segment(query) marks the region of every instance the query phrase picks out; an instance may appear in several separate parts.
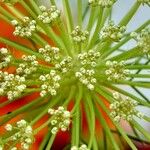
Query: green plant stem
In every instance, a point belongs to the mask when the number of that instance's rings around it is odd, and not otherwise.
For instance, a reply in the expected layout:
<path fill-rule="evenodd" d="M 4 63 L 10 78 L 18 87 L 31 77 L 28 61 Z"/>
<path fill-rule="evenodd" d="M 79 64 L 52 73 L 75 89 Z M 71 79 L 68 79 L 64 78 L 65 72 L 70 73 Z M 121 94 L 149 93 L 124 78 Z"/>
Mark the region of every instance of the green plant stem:
<path fill-rule="evenodd" d="M 140 78 L 150 78 L 150 75 L 148 74 L 128 74 L 129 77 Z"/>
<path fill-rule="evenodd" d="M 17 43 L 9 40 L 5 38 L 0 37 L 0 42 L 4 43 L 5 44 L 20 50 L 26 53 L 37 56 L 38 58 L 43 59 L 42 55 L 36 52 L 35 52 L 29 48 L 23 45 Z"/>
<path fill-rule="evenodd" d="M 38 116 L 33 119 L 30 123 L 32 126 L 34 124 L 46 114 L 48 113 L 48 109 L 56 105 L 60 99 L 62 97 L 55 97 L 57 98 L 53 98 L 50 100 L 51 101 L 47 103 L 47 107 L 39 114 L 38 115 Z"/>
<path fill-rule="evenodd" d="M 7 11 L 2 7 L 0 5 L 0 12 L 10 20 L 13 20 L 14 16 Z"/>
<path fill-rule="evenodd" d="M 150 107 L 150 104 L 146 102 L 132 94 L 125 91 L 117 87 L 110 84 L 106 84 L 107 87 L 118 92 L 124 94 L 122 95 L 127 96 L 137 101 L 144 106 L 149 107 Z"/>
<path fill-rule="evenodd" d="M 82 29 L 82 0 L 77 0 L 78 10 L 78 24 Z"/>
<path fill-rule="evenodd" d="M 141 69 L 150 69 L 150 65 L 146 64 L 148 65 L 141 64 L 139 65 L 130 65 L 128 66 L 127 64 L 126 68 L 129 69 L 134 69 L 132 70 Z"/>
<path fill-rule="evenodd" d="M 93 35 L 87 47 L 87 49 L 90 49 L 93 45 L 96 40 L 98 34 L 100 29 L 102 26 L 102 22 L 103 12 L 103 8 L 101 7 L 99 7 L 98 18 L 97 24 Z"/>
<path fill-rule="evenodd" d="M 131 85 L 131 86 L 143 87 L 143 88 L 150 88 L 150 83 L 147 82 L 141 82 L 139 81 L 139 82 L 133 82 L 133 81 L 117 81 L 117 82 L 114 82 L 114 84 Z M 113 84 L 113 83 L 112 84 Z"/>
<path fill-rule="evenodd" d="M 51 132 L 48 132 L 44 137 L 42 143 L 40 145 L 39 150 L 44 150 L 45 147 L 51 135 Z"/>
<path fill-rule="evenodd" d="M 91 125 L 91 130 L 90 128 L 91 132 L 90 135 L 91 133 L 88 145 L 88 148 L 91 149 L 93 142 L 95 134 L 95 119 L 94 106 L 92 102 L 91 94 L 90 96 L 86 90 L 87 95 L 86 93 L 85 97 L 88 107 L 89 111 L 91 115 L 90 114 L 91 118 L 91 121 L 89 125 L 89 128 Z"/>
<path fill-rule="evenodd" d="M 94 109 L 99 120 L 104 129 L 107 134 L 110 141 L 111 142 L 114 149 L 115 150 L 119 150 L 119 148 L 115 140 L 115 139 L 112 134 L 109 127 L 108 126 L 100 111 L 99 112 L 98 108 L 95 107 Z"/>
<path fill-rule="evenodd" d="M 49 119 L 39 127 L 34 130 L 34 135 L 35 135 L 41 130 L 50 124 L 50 123 L 52 119 L 51 117 L 50 119 Z"/>
<path fill-rule="evenodd" d="M 110 59 L 110 60 L 114 60 L 118 61 L 125 60 L 138 57 L 143 55 L 142 51 L 139 51 L 141 50 L 137 47 L 135 47 L 125 52 L 111 58 Z"/>
<path fill-rule="evenodd" d="M 56 136 L 57 135 L 52 135 L 49 140 L 48 144 L 45 150 L 50 150 L 54 141 L 54 140 Z"/>
<path fill-rule="evenodd" d="M 150 143 L 150 134 L 138 123 L 136 123 L 138 122 L 134 120 L 130 123 L 134 126 L 135 126 L 135 128 L 141 132 Z"/>
<path fill-rule="evenodd" d="M 74 86 L 72 86 L 68 97 L 65 101 L 63 105 L 64 107 L 68 107 L 67 106 L 72 99 L 75 94 L 76 90 L 76 87 Z"/>
<path fill-rule="evenodd" d="M 70 7 L 69 2 L 68 0 L 64 0 L 62 1 L 63 3 L 64 11 L 66 15 L 67 23 L 68 32 L 71 33 L 73 31 L 73 27 L 74 28 L 72 15 Z"/>
<path fill-rule="evenodd" d="M 93 25 L 94 18 L 96 11 L 97 10 L 93 7 L 90 7 L 90 15 L 87 27 L 87 30 L 90 32 Z"/>
<path fill-rule="evenodd" d="M 132 18 L 137 11 L 140 6 L 141 3 L 139 2 L 135 2 L 135 3 L 132 7 L 124 17 L 120 22 L 119 25 L 122 26 L 126 26 Z"/>
<path fill-rule="evenodd" d="M 72 110 L 71 109 L 71 114 L 74 114 L 77 108 L 79 107 L 81 99 L 82 99 L 83 93 L 83 89 L 82 85 L 78 84 L 78 88 L 79 90 L 77 94 L 76 101 L 76 102 Z"/>
<path fill-rule="evenodd" d="M 19 114 L 20 114 L 31 108 L 42 101 L 42 100 L 46 98 L 47 97 L 41 97 L 33 101 L 28 104 L 27 104 L 24 106 L 23 106 L 20 108 L 16 110 L 10 114 L 8 114 L 4 116 L 1 117 L 3 118 L 0 118 L 1 119 L 2 119 L 0 123 L 0 125 L 2 125 L 11 119 Z"/>
<path fill-rule="evenodd" d="M 75 130 L 75 140 L 74 144 L 78 147 L 79 146 L 80 134 L 80 107 L 79 105 L 75 112 L 75 117 L 74 115 L 75 118 L 75 122 L 74 124 L 75 128 L 74 126 Z"/>

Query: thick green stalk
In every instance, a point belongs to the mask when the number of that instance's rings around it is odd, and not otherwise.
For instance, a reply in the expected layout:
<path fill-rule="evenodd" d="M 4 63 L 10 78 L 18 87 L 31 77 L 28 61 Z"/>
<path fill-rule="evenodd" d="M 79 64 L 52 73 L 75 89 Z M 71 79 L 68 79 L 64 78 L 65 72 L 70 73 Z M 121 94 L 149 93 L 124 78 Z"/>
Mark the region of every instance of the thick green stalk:
<path fill-rule="evenodd" d="M 97 24 L 93 35 L 90 41 L 89 42 L 88 47 L 87 45 L 87 49 L 89 49 L 93 46 L 94 42 L 98 39 L 96 39 L 98 35 L 99 31 L 102 26 L 102 22 L 103 12 L 103 8 L 101 7 L 99 8 L 98 19 Z"/>
<path fill-rule="evenodd" d="M 91 121 L 89 125 L 91 127 L 90 131 L 91 130 L 89 143 L 88 144 L 88 148 L 91 149 L 93 142 L 95 134 L 95 116 L 94 109 L 94 105 L 92 101 L 91 95 L 89 95 L 87 89 L 86 91 L 87 95 L 86 93 L 85 97 L 88 107 L 89 111 L 91 115 L 90 114 L 91 118 Z"/>
<path fill-rule="evenodd" d="M 78 14 L 78 24 L 82 29 L 82 0 L 77 0 Z"/>
<path fill-rule="evenodd" d="M 87 31 L 89 31 L 90 32 L 92 27 L 93 27 L 94 16 L 95 16 L 96 11 L 95 7 L 89 7 L 91 8 L 90 11 L 90 16 L 87 27 Z"/>
<path fill-rule="evenodd" d="M 138 124 L 136 120 L 133 120 L 132 123 L 133 127 L 134 125 L 136 129 L 142 133 L 149 142 L 150 142 L 150 135 L 139 123 Z"/>
<path fill-rule="evenodd" d="M 63 3 L 64 11 L 66 15 L 67 23 L 68 32 L 71 33 L 72 32 L 74 27 L 72 15 L 70 7 L 69 2 L 68 0 L 64 0 L 62 1 Z"/>
<path fill-rule="evenodd" d="M 124 17 L 120 22 L 119 25 L 122 26 L 126 26 L 132 18 L 140 6 L 141 3 L 139 2 L 135 2 L 135 3 L 132 7 Z"/>
<path fill-rule="evenodd" d="M 115 140 L 115 139 L 112 134 L 109 127 L 106 122 L 101 113 L 98 109 L 99 108 L 94 107 L 96 108 L 94 109 L 99 120 L 102 126 L 107 134 L 108 137 L 110 141 L 111 142 L 114 149 L 115 150 L 119 150 L 119 148 Z"/>
<path fill-rule="evenodd" d="M 0 42 L 4 43 L 5 44 L 15 48 L 26 53 L 37 56 L 38 58 L 43 59 L 42 55 L 36 52 L 35 52 L 29 48 L 23 45 L 17 43 L 9 40 L 5 38 L 0 37 Z"/>
<path fill-rule="evenodd" d="M 132 94 L 125 91 L 120 88 L 117 87 L 110 84 L 106 84 L 107 87 L 112 89 L 118 92 L 124 94 L 122 95 L 127 96 L 135 100 L 141 104 L 142 105 L 148 107 L 150 107 L 150 104 L 146 102 Z"/>
<path fill-rule="evenodd" d="M 55 139 L 56 135 L 52 135 L 49 140 L 48 144 L 45 150 L 50 150 Z"/>
<path fill-rule="evenodd" d="M 8 114 L 4 116 L 3 115 L 1 119 L 0 117 L 1 120 L 0 125 L 2 125 L 11 119 L 19 114 L 20 114 L 31 108 L 37 104 L 39 104 L 42 100 L 46 98 L 47 97 L 41 97 L 33 101 L 28 104 L 27 104 L 24 106 L 23 106 L 20 108 L 16 110 L 10 114 Z"/>

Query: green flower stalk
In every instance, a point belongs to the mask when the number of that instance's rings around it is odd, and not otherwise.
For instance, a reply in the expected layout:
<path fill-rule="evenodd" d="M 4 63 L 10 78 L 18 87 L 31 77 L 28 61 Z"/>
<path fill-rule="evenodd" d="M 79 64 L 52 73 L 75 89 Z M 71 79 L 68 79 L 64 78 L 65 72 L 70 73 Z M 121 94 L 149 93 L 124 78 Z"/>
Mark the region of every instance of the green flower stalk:
<path fill-rule="evenodd" d="M 117 0 L 87 0 L 87 7 L 90 12 L 90 16 L 85 10 L 84 16 L 83 0 L 77 0 L 77 18 L 76 26 L 72 13 L 72 7 L 68 0 L 62 0 L 63 11 L 59 9 L 55 0 L 50 0 L 50 7 L 39 5 L 33 0 L 26 1 L 22 0 L 2 0 L 1 3 L 6 6 L 8 10 L 0 5 L 0 17 L 14 26 L 14 30 L 13 35 L 25 39 L 30 42 L 33 46 L 24 45 L 6 38 L 0 36 L 0 42 L 5 44 L 6 46 L 0 49 L 0 96 L 7 97 L 8 100 L 0 103 L 0 108 L 21 100 L 19 99 L 36 92 L 39 92 L 39 97 L 33 100 L 8 114 L 0 116 L 0 124 L 7 132 L 3 134 L 0 132 L 0 150 L 17 150 L 19 149 L 26 150 L 30 149 L 36 140 L 35 135 L 44 128 L 48 128 L 47 133 L 40 144 L 39 150 L 49 150 L 55 148 L 54 141 L 59 132 L 66 132 L 70 134 L 71 140 L 65 148 L 67 150 L 91 150 L 108 149 L 121 150 L 125 149 L 122 145 L 124 144 L 122 138 L 132 150 L 137 150 L 135 143 L 137 141 L 150 144 L 150 135 L 142 125 L 138 123 L 137 118 L 150 123 L 150 117 L 143 114 L 138 108 L 141 107 L 150 108 L 149 99 L 137 88 L 145 88 L 150 89 L 150 75 L 142 72 L 150 71 L 149 57 L 150 51 L 150 19 L 129 34 L 127 31 L 128 24 L 141 5 L 150 5 L 150 0 L 137 0 L 131 8 L 118 24 L 114 23 L 112 16 L 113 5 L 117 3 Z M 127 45 L 131 39 L 138 41 L 131 49 L 123 50 L 122 46 Z M 127 133 L 120 123 L 123 121 L 130 126 L 133 134 Z M 15 3 L 19 4 L 28 12 L 29 16 L 25 16 L 20 10 L 15 7 Z M 34 125 L 45 115 L 48 115 L 47 120 L 34 129 Z M 12 48 L 20 51 L 24 54 L 19 58 L 13 54 Z M 14 123 L 7 123 L 15 118 L 22 113 L 22 118 Z M 135 90 L 136 94 L 124 89 L 121 85 L 125 85 Z M 13 74 L 6 70 L 10 67 L 15 67 Z M 102 131 L 98 134 L 97 124 L 102 126 Z M 82 131 L 85 127 L 87 130 L 87 138 Z M 90 20 L 85 23 L 85 16 Z M 142 59 L 146 59 L 146 64 L 143 63 Z M 103 110 L 107 116 L 105 117 L 101 110 Z M 111 126 L 108 122 L 107 118 L 111 121 Z M 116 135 L 120 138 L 122 140 L 117 140 Z M 86 123 L 83 121 L 86 117 Z M 70 108 L 70 104 L 74 105 Z M 32 115 L 30 111 L 32 108 Z M 144 138 L 139 135 L 142 134 Z"/>

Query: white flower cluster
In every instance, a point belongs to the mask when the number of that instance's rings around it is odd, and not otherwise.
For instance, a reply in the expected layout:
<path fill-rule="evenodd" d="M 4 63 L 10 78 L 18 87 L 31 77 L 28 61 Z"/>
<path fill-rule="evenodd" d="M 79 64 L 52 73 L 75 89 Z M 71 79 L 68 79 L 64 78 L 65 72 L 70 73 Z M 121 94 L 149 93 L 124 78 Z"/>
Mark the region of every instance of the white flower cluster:
<path fill-rule="evenodd" d="M 24 150 L 29 150 L 30 146 L 34 141 L 34 137 L 32 128 L 25 120 L 21 120 L 17 122 L 16 125 L 17 126 L 12 126 L 11 124 L 7 124 L 5 127 L 6 130 L 9 131 L 13 131 L 13 129 L 17 130 L 17 132 L 16 132 L 11 136 L 10 141 L 18 143 L 21 143 L 21 148 Z M 10 150 L 17 150 L 17 147 L 14 147 Z"/>
<path fill-rule="evenodd" d="M 96 82 L 96 78 L 94 78 L 95 71 L 92 69 L 88 70 L 82 67 L 82 69 L 81 67 L 79 71 L 75 73 L 75 75 L 79 80 L 80 82 L 86 86 L 88 86 L 86 87 L 90 90 L 94 90 L 94 84 L 96 84 L 97 80 Z"/>
<path fill-rule="evenodd" d="M 70 150 L 91 150 L 86 146 L 88 145 L 82 144 L 79 148 L 76 146 L 72 146 Z"/>
<path fill-rule="evenodd" d="M 76 28 L 72 31 L 71 35 L 74 41 L 78 43 L 85 42 L 86 41 L 88 36 L 89 36 L 89 32 L 87 31 L 82 31 L 80 27 L 81 26 L 76 26 Z"/>
<path fill-rule="evenodd" d="M 44 48 L 40 48 L 39 51 L 39 53 L 41 53 L 45 59 L 46 62 L 52 62 L 56 61 L 60 58 L 59 53 L 60 52 L 59 48 L 55 47 L 51 47 L 50 45 L 46 45 Z"/>
<path fill-rule="evenodd" d="M 55 22 L 60 15 L 60 11 L 58 10 L 57 10 L 56 6 L 52 6 L 48 9 L 44 6 L 43 5 L 39 7 L 42 12 L 42 14 L 38 16 L 38 19 L 42 21 L 43 23 L 47 23 L 47 24 Z"/>
<path fill-rule="evenodd" d="M 53 96 L 55 96 L 57 94 L 57 90 L 60 86 L 59 82 L 61 79 L 61 77 L 57 74 L 55 70 L 51 70 L 49 74 L 43 75 L 42 74 L 39 78 L 43 83 L 41 86 L 42 92 L 41 90 L 40 94 L 42 97 L 49 93 Z"/>
<path fill-rule="evenodd" d="M 136 106 L 138 106 L 138 105 L 137 101 L 135 101 L 128 98 L 130 97 L 121 97 L 121 96 L 118 92 L 114 92 L 113 94 L 113 98 L 114 97 L 116 101 L 115 101 L 111 104 L 110 105 L 110 109 L 112 110 L 110 114 L 111 117 L 115 119 L 114 120 L 115 122 L 119 122 L 121 119 L 129 121 L 133 121 L 131 120 L 135 117 L 134 116 L 140 117 L 138 118 L 142 118 L 143 116 L 142 112 L 141 114 L 137 109 L 136 111 Z"/>
<path fill-rule="evenodd" d="M 25 16 L 24 18 L 23 16 L 22 23 L 20 23 L 16 20 L 12 20 L 12 25 L 16 26 L 15 27 L 15 31 L 12 33 L 16 36 L 27 37 L 31 37 L 33 32 L 36 30 L 36 21 L 34 20 L 30 20 L 30 18 Z"/>
<path fill-rule="evenodd" d="M 100 53 L 93 50 L 89 50 L 88 52 L 83 52 L 85 53 L 78 54 L 78 59 L 81 63 L 83 67 L 84 66 L 96 67 L 97 62 L 96 64 L 96 62 L 99 58 L 100 57 Z"/>
<path fill-rule="evenodd" d="M 129 70 L 127 69 L 125 69 L 125 62 L 123 61 L 119 62 L 115 61 L 107 61 L 106 64 L 107 70 L 106 68 L 105 73 L 106 75 L 108 80 L 110 81 L 115 80 L 115 81 L 118 80 L 125 80 L 128 74 L 129 74 Z"/>
<path fill-rule="evenodd" d="M 131 33 L 131 37 L 133 37 L 137 42 L 138 47 L 140 47 L 142 49 L 143 53 L 148 54 L 150 54 L 150 27 L 148 28 L 146 28 L 141 31 L 141 33 L 137 34 L 139 33 L 133 32 Z"/>
<path fill-rule="evenodd" d="M 122 38 L 125 31 L 126 31 L 126 27 L 125 26 L 121 26 L 121 27 L 117 25 L 115 25 L 113 21 L 109 21 L 108 25 L 104 27 L 103 28 L 100 33 L 99 35 L 100 39 L 105 40 L 105 39 L 109 39 L 113 41 L 118 42 Z"/>
<path fill-rule="evenodd" d="M 68 130 L 66 129 L 68 129 L 71 122 L 71 113 L 69 111 L 65 110 L 65 108 L 61 106 L 60 107 L 59 106 L 57 110 L 55 110 L 50 108 L 49 110 L 48 108 L 48 115 L 49 113 L 52 117 L 51 123 L 52 127 L 51 132 L 52 134 L 56 134 L 59 130 L 59 129 L 64 132 Z"/>
<path fill-rule="evenodd" d="M 56 63 L 55 66 L 57 70 L 63 73 L 64 73 L 68 72 L 73 65 L 72 62 L 72 58 L 69 56 L 67 56 L 67 57 L 63 59 L 60 63 Z"/>
<path fill-rule="evenodd" d="M 19 97 L 21 94 L 26 88 L 25 81 L 25 77 L 22 77 L 18 75 L 10 74 L 8 72 L 4 72 L 0 71 L 0 95 L 5 95 L 5 94 L 7 95 L 9 100 L 13 100 L 15 98 Z"/>
<path fill-rule="evenodd" d="M 146 4 L 150 6 L 150 0 L 136 0 L 139 2 L 143 4 L 143 5 Z"/>
<path fill-rule="evenodd" d="M 9 54 L 8 49 L 4 48 L 0 48 L 0 69 L 3 69 L 1 68 L 7 67 L 11 60 L 12 56 Z"/>
<path fill-rule="evenodd" d="M 22 58 L 24 62 L 19 64 L 19 66 L 16 70 L 17 74 L 23 74 L 25 77 L 30 74 L 36 71 L 37 70 L 38 62 L 36 59 L 36 56 L 34 55 L 28 55 L 30 56 L 23 55 Z"/>
<path fill-rule="evenodd" d="M 115 0 L 89 0 L 89 4 L 93 5 L 94 6 L 101 5 L 99 6 L 106 7 L 110 7 L 117 1 Z"/>

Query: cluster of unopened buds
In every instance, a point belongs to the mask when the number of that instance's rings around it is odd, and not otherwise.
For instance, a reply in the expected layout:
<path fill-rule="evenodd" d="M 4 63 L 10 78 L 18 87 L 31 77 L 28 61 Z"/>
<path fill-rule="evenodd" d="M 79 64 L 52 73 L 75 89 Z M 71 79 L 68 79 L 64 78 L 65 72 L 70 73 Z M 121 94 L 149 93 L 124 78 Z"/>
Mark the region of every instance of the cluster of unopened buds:
<path fill-rule="evenodd" d="M 5 127 L 6 130 L 10 132 L 17 131 L 11 136 L 10 136 L 9 140 L 6 142 L 10 141 L 8 142 L 13 142 L 17 144 L 17 143 L 21 143 L 21 148 L 24 150 L 29 150 L 30 146 L 34 141 L 34 137 L 32 128 L 25 120 L 21 120 L 17 122 L 16 125 L 17 126 L 12 126 L 11 124 L 7 124 Z M 15 150 L 20 149 L 16 147 L 18 146 L 15 146 L 11 148 L 11 150 Z M 1 149 L 3 150 L 3 148 Z"/>
<path fill-rule="evenodd" d="M 111 117 L 115 119 L 114 120 L 115 122 L 119 122 L 121 119 L 129 121 L 132 121 L 135 116 L 140 117 L 138 118 L 142 118 L 143 116 L 143 114 L 139 112 L 136 108 L 138 106 L 138 102 L 133 100 L 128 97 L 122 97 L 118 92 L 114 92 L 113 95 L 113 96 L 115 100 L 112 104 L 110 104 L 111 113 L 110 114 Z"/>
<path fill-rule="evenodd" d="M 70 122 L 71 124 L 71 113 L 69 111 L 65 110 L 65 108 L 61 106 L 60 107 L 59 106 L 57 110 L 55 110 L 50 108 L 49 110 L 48 108 L 48 114 L 50 114 L 52 119 L 51 122 L 52 127 L 51 132 L 53 134 L 55 134 L 60 130 L 64 132 L 68 130 L 69 128 Z"/>
<path fill-rule="evenodd" d="M 94 90 L 94 85 L 95 85 L 97 81 L 96 78 L 94 78 L 95 71 L 92 69 L 89 70 L 82 67 L 82 69 L 81 67 L 79 71 L 75 73 L 76 78 L 78 78 L 80 82 L 84 85 L 90 90 Z"/>
<path fill-rule="evenodd" d="M 36 59 L 36 56 L 34 55 L 28 55 L 30 56 L 23 55 L 22 58 L 24 62 L 19 64 L 18 68 L 16 70 L 17 74 L 24 74 L 22 75 L 26 76 L 36 71 L 37 70 L 38 62 Z"/>
<path fill-rule="evenodd" d="M 136 0 L 139 2 L 143 4 L 143 5 L 146 4 L 150 6 L 150 0 Z"/>
<path fill-rule="evenodd" d="M 125 26 L 121 26 L 121 28 L 119 25 L 115 25 L 113 21 L 109 21 L 107 26 L 103 27 L 103 28 L 100 33 L 99 35 L 101 40 L 104 40 L 109 39 L 116 42 L 120 40 L 123 36 L 125 31 L 126 31 L 126 27 Z"/>
<path fill-rule="evenodd" d="M 63 73 L 65 73 L 69 71 L 73 65 L 72 62 L 72 57 L 68 56 L 66 57 L 60 62 L 55 64 L 55 68 L 59 71 Z"/>
<path fill-rule="evenodd" d="M 126 79 L 128 74 L 129 74 L 129 70 L 127 69 L 125 69 L 125 62 L 123 61 L 119 62 L 115 61 L 107 61 L 106 64 L 107 70 L 106 68 L 105 73 L 106 75 L 108 80 L 111 81 L 124 80 Z"/>
<path fill-rule="evenodd" d="M 72 145 L 71 150 L 91 150 L 86 146 L 88 145 L 82 144 L 79 148 L 77 146 L 73 146 Z"/>
<path fill-rule="evenodd" d="M 25 78 L 25 77 L 17 75 L 11 74 L 7 73 L 9 72 L 4 72 L 0 71 L 0 95 L 5 95 L 5 94 L 7 95 L 9 100 L 12 100 L 20 96 L 25 89 L 26 89 Z"/>
<path fill-rule="evenodd" d="M 52 6 L 48 9 L 44 6 L 43 5 L 39 7 L 42 13 L 42 14 L 39 15 L 38 18 L 40 20 L 44 23 L 50 24 L 48 23 L 54 23 L 60 15 L 60 10 L 57 9 L 56 6 Z"/>
<path fill-rule="evenodd" d="M 87 66 L 96 67 L 96 64 L 98 63 L 96 63 L 100 56 L 100 52 L 96 52 L 95 50 L 88 50 L 90 51 L 78 54 L 78 59 L 80 62 L 82 66 Z"/>
<path fill-rule="evenodd" d="M 12 25 L 16 26 L 15 27 L 15 31 L 12 33 L 16 36 L 27 37 L 31 37 L 33 32 L 36 30 L 36 21 L 34 20 L 30 20 L 30 18 L 25 16 L 25 17 L 22 18 L 22 23 L 18 22 L 17 20 L 13 20 L 11 21 Z"/>
<path fill-rule="evenodd" d="M 96 6 L 99 5 L 103 7 L 109 7 L 113 5 L 116 1 L 117 0 L 89 0 L 89 4 Z"/>
<path fill-rule="evenodd" d="M 60 86 L 59 82 L 61 79 L 60 74 L 59 76 L 55 70 L 51 70 L 49 74 L 42 75 L 38 78 L 44 83 L 41 85 L 42 92 L 41 90 L 40 94 L 42 97 L 49 93 L 53 96 L 57 94 L 57 90 Z"/>
<path fill-rule="evenodd" d="M 1 69 L 8 66 L 10 62 L 12 57 L 9 53 L 8 49 L 6 48 L 0 48 L 0 69 Z"/>
<path fill-rule="evenodd" d="M 72 31 L 71 35 L 74 41 L 77 43 L 85 42 L 87 39 L 89 35 L 89 32 L 87 31 L 82 31 L 80 27 L 81 26 L 76 26 L 76 28 Z"/>
<path fill-rule="evenodd" d="M 50 45 L 46 45 L 44 48 L 40 48 L 39 50 L 39 54 L 40 52 L 43 56 L 46 62 L 54 62 L 58 60 L 59 60 L 60 57 L 59 54 L 60 51 L 59 48 L 55 47 L 51 47 Z"/>
<path fill-rule="evenodd" d="M 131 38 L 132 37 L 137 41 L 137 45 L 140 49 L 141 47 L 141 51 L 142 50 L 144 54 L 150 54 L 150 27 L 148 28 L 146 28 L 141 31 L 141 33 L 132 32 L 131 34 Z"/>

